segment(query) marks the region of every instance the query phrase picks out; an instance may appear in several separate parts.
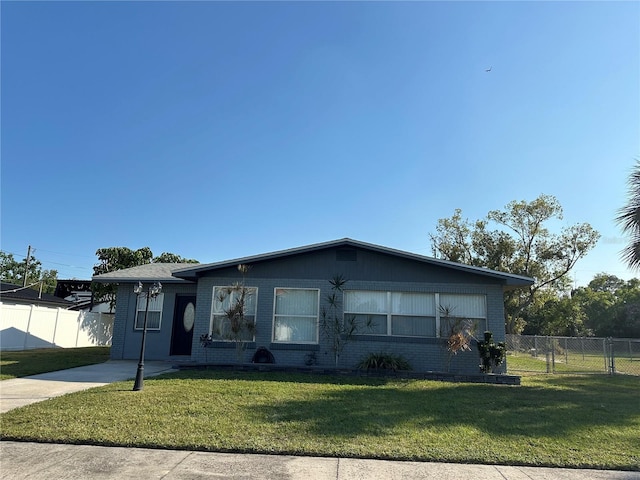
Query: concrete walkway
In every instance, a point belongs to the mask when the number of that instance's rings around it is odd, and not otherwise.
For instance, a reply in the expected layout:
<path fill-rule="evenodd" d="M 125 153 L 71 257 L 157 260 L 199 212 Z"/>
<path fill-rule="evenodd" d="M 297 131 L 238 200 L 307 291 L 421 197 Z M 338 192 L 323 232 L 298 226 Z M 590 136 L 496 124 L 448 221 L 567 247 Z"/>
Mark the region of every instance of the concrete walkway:
<path fill-rule="evenodd" d="M 348 480 L 356 479 L 377 480 L 412 479 L 465 480 L 640 480 L 640 472 L 632 472 L 501 466 L 331 458 L 236 454 L 78 445 L 67 445 L 1 441 L 0 446 L 0 478 L 40 480 L 59 479 L 154 479 L 171 480 L 217 478 L 233 479 L 298 480 Z M 64 394 L 135 377 L 137 363 L 129 361 L 109 361 L 102 364 L 88 366 L 0 382 L 0 404 L 2 412 Z M 145 377 L 172 371 L 171 364 L 162 362 L 145 362 Z"/>
<path fill-rule="evenodd" d="M 256 455 L 157 450 L 147 449 L 10 442 L 0 442 L 0 455 L 2 478 L 38 480 L 63 479 L 94 479 L 107 480 L 134 479 L 139 480 L 232 479 L 255 480 L 360 480 L 431 479 L 448 480 L 639 480 L 640 473 L 612 471 L 454 464 L 444 463 L 410 462 L 333 458 Z"/>
<path fill-rule="evenodd" d="M 58 396 L 108 384 L 113 382 L 135 378 L 138 363 L 134 361 L 110 361 L 104 363 L 79 367 L 70 369 L 1 381 L 0 386 L 0 413 Z M 163 373 L 173 371 L 171 362 L 145 362 L 144 374 L 145 378 Z"/>

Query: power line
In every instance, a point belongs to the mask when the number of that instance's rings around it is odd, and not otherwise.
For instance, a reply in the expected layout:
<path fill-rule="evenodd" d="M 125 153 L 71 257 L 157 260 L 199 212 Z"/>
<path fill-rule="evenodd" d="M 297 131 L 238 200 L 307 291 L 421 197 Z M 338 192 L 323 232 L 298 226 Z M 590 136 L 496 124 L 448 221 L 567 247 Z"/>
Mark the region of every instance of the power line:
<path fill-rule="evenodd" d="M 44 265 L 45 264 L 57 265 L 71 268 L 82 269 L 92 269 L 94 265 L 88 266 L 81 266 L 64 263 L 56 262 L 48 260 L 41 258 L 36 258 L 34 253 L 40 249 L 31 248 L 31 255 L 39 262 Z M 20 255 L 13 252 L 9 252 L 4 250 L 0 250 L 0 252 L 11 255 L 16 256 Z M 89 257 L 81 257 L 84 258 L 91 258 Z M 40 251 L 46 251 L 45 249 Z"/>
<path fill-rule="evenodd" d="M 37 285 L 41 283 L 41 281 L 39 281 L 29 285 L 21 287 L 14 289 L 8 290 L 4 290 L 0 291 L 1 294 L 8 293 L 15 293 L 19 291 L 31 288 L 33 286 Z"/>
<path fill-rule="evenodd" d="M 97 257 L 93 256 L 77 255 L 78 254 L 67 253 L 57 252 L 48 250 L 40 249 L 36 249 L 42 252 L 52 253 L 58 255 L 62 255 L 76 257 L 86 258 L 90 258 L 94 259 Z"/>

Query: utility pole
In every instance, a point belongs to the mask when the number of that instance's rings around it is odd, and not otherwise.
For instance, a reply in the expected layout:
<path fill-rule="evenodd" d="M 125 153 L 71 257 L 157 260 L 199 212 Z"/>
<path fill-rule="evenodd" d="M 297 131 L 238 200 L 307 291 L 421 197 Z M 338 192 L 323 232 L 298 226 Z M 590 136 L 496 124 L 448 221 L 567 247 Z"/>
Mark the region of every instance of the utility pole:
<path fill-rule="evenodd" d="M 23 280 L 23 287 L 27 287 L 28 277 L 29 266 L 31 251 L 31 247 L 29 244 L 25 264 L 26 262 L 25 269 L 25 274 Z"/>

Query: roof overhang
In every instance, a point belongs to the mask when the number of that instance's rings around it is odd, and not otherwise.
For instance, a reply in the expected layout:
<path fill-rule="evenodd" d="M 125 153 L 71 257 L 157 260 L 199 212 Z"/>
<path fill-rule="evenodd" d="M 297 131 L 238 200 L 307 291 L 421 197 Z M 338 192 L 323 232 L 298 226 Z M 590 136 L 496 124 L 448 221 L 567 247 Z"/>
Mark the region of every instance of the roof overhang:
<path fill-rule="evenodd" d="M 194 265 L 183 263 L 152 263 L 92 276 L 92 281 L 98 283 L 135 283 L 140 281 L 145 282 L 155 282 L 181 284 L 191 284 L 191 280 L 172 275 L 177 270 L 187 265 Z"/>

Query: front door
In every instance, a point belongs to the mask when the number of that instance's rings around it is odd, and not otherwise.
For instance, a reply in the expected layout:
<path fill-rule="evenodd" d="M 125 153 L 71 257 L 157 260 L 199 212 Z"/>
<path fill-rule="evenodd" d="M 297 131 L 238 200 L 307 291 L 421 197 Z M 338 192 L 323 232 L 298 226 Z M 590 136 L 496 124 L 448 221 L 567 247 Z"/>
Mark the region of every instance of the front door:
<path fill-rule="evenodd" d="M 177 295 L 174 312 L 172 335 L 170 355 L 191 355 L 195 314 L 195 310 L 196 296 L 192 295 Z"/>

